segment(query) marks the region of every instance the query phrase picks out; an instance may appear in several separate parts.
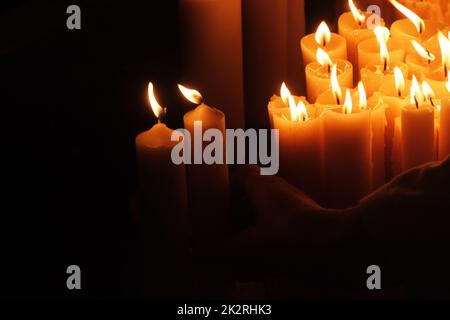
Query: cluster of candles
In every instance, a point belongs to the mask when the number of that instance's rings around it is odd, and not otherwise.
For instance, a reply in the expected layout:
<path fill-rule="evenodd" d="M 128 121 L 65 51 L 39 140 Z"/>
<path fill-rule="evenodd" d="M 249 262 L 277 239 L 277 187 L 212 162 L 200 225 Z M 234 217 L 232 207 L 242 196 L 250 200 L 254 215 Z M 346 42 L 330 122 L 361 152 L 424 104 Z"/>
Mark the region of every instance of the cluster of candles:
<path fill-rule="evenodd" d="M 431 20 L 424 20 L 412 10 L 394 0 L 389 0 L 406 18 L 395 21 L 388 30 L 381 18 L 359 10 L 353 2 L 348 0 L 350 11 L 342 14 L 338 22 L 338 34 L 331 32 L 325 22 L 321 23 L 314 34 L 304 36 L 300 42 L 306 80 L 306 98 L 292 95 L 284 82 L 281 87 L 280 96 L 274 95 L 267 104 L 271 128 L 279 130 L 280 175 L 324 205 L 331 207 L 346 207 L 351 206 L 393 177 L 415 166 L 446 157 L 450 152 L 450 27 Z M 220 232 L 225 216 L 229 186 L 226 163 L 184 165 L 171 162 L 171 150 L 180 141 L 172 141 L 173 131 L 161 122 L 166 110 L 156 100 L 153 83 L 149 83 L 148 95 L 151 107 L 159 122 L 149 130 L 137 136 L 136 142 L 140 187 L 149 206 L 162 216 L 169 212 L 167 223 L 176 224 L 175 220 L 187 216 L 187 202 L 191 207 L 191 222 L 196 234 Z M 194 122 L 201 121 L 204 130 L 216 128 L 225 136 L 226 121 L 224 113 L 205 104 L 199 92 L 179 85 L 180 92 L 197 107 L 184 115 L 184 128 L 195 138 Z"/>
<path fill-rule="evenodd" d="M 359 11 L 353 2 L 348 0 L 351 11 L 341 15 L 339 19 L 339 34 L 331 33 L 325 22 L 320 24 L 316 32 L 300 39 L 306 78 L 306 97 L 293 97 L 284 83 L 281 88 L 280 96 L 273 96 L 268 105 L 271 127 L 280 130 L 280 174 L 290 182 L 299 187 L 327 206 L 344 207 L 352 205 L 399 173 L 419 165 L 446 157 L 450 152 L 450 38 L 449 27 L 432 21 L 423 20 L 415 13 L 395 0 L 389 0 L 406 18 L 394 22 L 389 30 L 381 19 L 374 29 L 367 28 L 367 21 L 372 14 Z"/>

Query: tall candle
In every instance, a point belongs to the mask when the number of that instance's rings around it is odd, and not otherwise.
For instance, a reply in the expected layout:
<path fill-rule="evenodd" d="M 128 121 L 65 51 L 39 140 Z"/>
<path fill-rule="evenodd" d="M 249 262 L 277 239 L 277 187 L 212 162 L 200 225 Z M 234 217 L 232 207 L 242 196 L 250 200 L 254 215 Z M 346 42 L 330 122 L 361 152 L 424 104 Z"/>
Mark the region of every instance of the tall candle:
<path fill-rule="evenodd" d="M 401 120 L 402 142 L 402 170 L 407 170 L 416 166 L 435 160 L 435 123 L 434 108 L 428 103 L 423 103 L 424 99 L 420 88 L 415 78 L 411 87 L 411 103 L 402 109 Z"/>
<path fill-rule="evenodd" d="M 341 208 L 355 205 L 359 200 L 370 192 L 371 188 L 372 165 L 371 152 L 371 130 L 370 111 L 352 111 L 350 93 L 347 91 L 344 107 L 340 107 L 333 109 L 324 111 L 323 118 L 324 150 L 325 184 L 328 191 L 328 205 L 332 207 L 337 207 Z"/>
<path fill-rule="evenodd" d="M 278 91 L 280 82 L 288 79 L 290 85 L 294 87 L 297 92 L 301 92 L 304 71 L 298 58 L 298 41 L 304 33 L 304 0 L 246 0 L 242 2 L 243 18 L 245 85 L 246 123 L 247 127 L 261 128 L 269 126 L 267 115 L 264 111 L 267 101 L 274 92 Z"/>
<path fill-rule="evenodd" d="M 318 27 L 315 33 L 307 35 L 301 39 L 300 45 L 301 47 L 303 62 L 305 66 L 315 61 L 316 59 L 316 53 L 319 48 L 323 50 L 328 54 L 331 59 L 336 59 L 347 60 L 347 46 L 345 38 L 335 33 L 331 33 L 326 23 L 323 20 Z"/>
<path fill-rule="evenodd" d="M 346 39 L 347 43 L 347 53 L 348 59 L 354 67 L 354 73 L 353 77 L 355 81 L 359 78 L 358 57 L 358 45 L 363 41 L 375 37 L 373 31 L 367 26 L 369 18 L 372 14 L 362 12 L 356 7 L 352 0 L 348 0 L 350 11 L 340 15 L 338 22 L 338 33 Z M 384 25 L 384 21 L 380 18 L 380 25 Z"/>
<path fill-rule="evenodd" d="M 323 178 L 322 155 L 320 110 L 312 105 L 306 105 L 300 100 L 297 105 L 292 95 L 289 98 L 289 107 L 279 111 L 274 114 L 274 128 L 279 130 L 280 144 L 279 142 L 280 162 L 280 175 L 293 185 L 296 186 L 319 202 L 323 201 Z"/>
<path fill-rule="evenodd" d="M 182 54 L 186 71 L 185 77 L 195 85 L 204 88 L 211 102 L 216 105 L 220 105 L 227 117 L 229 127 L 233 128 L 244 127 L 243 55 L 242 44 L 241 0 L 179 0 L 181 28 L 181 35 L 183 46 Z M 222 93 L 226 87 L 227 94 Z"/>
<path fill-rule="evenodd" d="M 224 113 L 205 104 L 202 97 L 199 92 L 179 85 L 180 90 L 187 99 L 192 103 L 199 104 L 194 110 L 187 112 L 184 116 L 184 128 L 189 132 L 192 139 L 193 163 L 187 166 L 187 175 L 189 202 L 195 238 L 202 242 L 202 245 L 206 245 L 206 241 L 210 241 L 223 234 L 228 212 L 229 202 L 229 187 L 228 170 L 225 159 L 226 153 L 225 141 L 219 142 L 215 140 L 211 142 L 204 140 L 203 133 L 210 129 L 214 129 L 219 130 L 224 140 L 226 127 Z M 205 163 L 201 156 L 203 155 L 205 149 L 213 143 L 218 143 L 222 154 L 217 162 L 210 164 Z"/>
<path fill-rule="evenodd" d="M 163 246 L 168 254 L 173 256 L 185 254 L 189 246 L 188 239 L 187 211 L 188 207 L 187 200 L 186 173 L 184 164 L 176 165 L 171 160 L 171 149 L 179 142 L 171 140 L 173 131 L 159 121 L 151 129 L 140 134 L 135 138 L 138 170 L 139 189 L 141 210 L 140 220 L 144 237 L 148 241 L 158 240 Z M 153 84 L 149 83 L 149 95 L 150 103 L 155 114 L 158 118 L 166 112 L 158 103 L 154 95 Z"/>
<path fill-rule="evenodd" d="M 449 97 L 442 99 L 441 104 L 440 114 L 439 133 L 439 159 L 442 160 L 446 158 L 450 153 L 450 94 Z"/>

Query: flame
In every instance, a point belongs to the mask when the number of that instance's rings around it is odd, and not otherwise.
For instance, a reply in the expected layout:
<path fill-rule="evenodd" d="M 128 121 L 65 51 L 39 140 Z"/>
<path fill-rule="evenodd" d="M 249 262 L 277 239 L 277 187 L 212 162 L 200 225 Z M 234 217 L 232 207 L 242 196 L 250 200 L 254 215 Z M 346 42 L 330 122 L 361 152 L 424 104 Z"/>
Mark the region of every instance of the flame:
<path fill-rule="evenodd" d="M 418 108 L 420 103 L 424 101 L 424 98 L 419 84 L 415 75 L 413 75 L 412 84 L 410 90 L 410 100 L 411 104 L 416 104 L 417 108 Z"/>
<path fill-rule="evenodd" d="M 422 81 L 422 89 L 424 100 L 429 100 L 433 103 L 432 99 L 435 98 L 435 94 L 433 90 L 429 84 L 425 81 Z"/>
<path fill-rule="evenodd" d="M 442 64 L 444 68 L 445 72 L 445 74 L 446 78 L 448 74 L 448 70 L 450 69 L 450 41 L 440 30 L 438 33 L 438 39 L 439 41 L 442 58 Z"/>
<path fill-rule="evenodd" d="M 346 96 L 345 101 L 343 107 L 343 113 L 346 114 L 351 114 L 352 112 L 352 100 L 351 96 L 350 91 L 348 88 L 346 91 Z"/>
<path fill-rule="evenodd" d="M 405 90 L 405 80 L 402 71 L 396 66 L 394 69 L 394 76 L 395 84 L 396 92 L 397 90 L 399 96 L 402 96 Z"/>
<path fill-rule="evenodd" d="M 149 82 L 148 87 L 148 96 L 150 104 L 150 105 L 155 116 L 159 119 L 164 112 L 165 112 L 165 108 L 161 107 L 156 98 L 154 94 L 154 87 L 152 82 Z"/>
<path fill-rule="evenodd" d="M 322 21 L 318 27 L 315 34 L 315 41 L 321 46 L 325 46 L 330 42 L 331 38 L 331 33 L 329 28 L 325 21 Z"/>
<path fill-rule="evenodd" d="M 426 59 L 430 62 L 435 60 L 435 55 L 430 52 L 427 50 L 416 41 L 414 40 L 411 41 L 411 42 L 417 53 L 422 57 Z"/>
<path fill-rule="evenodd" d="M 307 121 L 308 119 L 308 115 L 306 107 L 303 101 L 299 101 L 298 105 L 296 105 L 294 97 L 291 94 L 288 99 L 289 103 L 290 113 L 291 117 L 291 121 L 296 121 L 298 122 L 303 121 Z"/>
<path fill-rule="evenodd" d="M 450 92 L 450 74 L 448 74 L 447 77 L 446 87 L 449 92 Z"/>
<path fill-rule="evenodd" d="M 359 101 L 359 108 L 362 110 L 366 110 L 367 108 L 367 98 L 365 89 L 362 81 L 359 81 L 358 85 Z"/>
<path fill-rule="evenodd" d="M 323 49 L 319 48 L 318 48 L 316 52 L 316 58 L 319 64 L 323 66 L 328 66 L 329 69 L 332 65 L 333 64 L 329 56 Z"/>
<path fill-rule="evenodd" d="M 339 105 L 342 99 L 342 93 L 337 77 L 337 66 L 335 65 L 333 65 L 331 75 L 331 86 L 333 95 L 336 97 L 337 103 Z"/>
<path fill-rule="evenodd" d="M 362 14 L 361 15 L 360 11 L 355 5 L 352 0 L 348 0 L 348 4 L 350 8 L 352 14 L 356 23 L 357 23 L 361 26 L 365 20 L 366 17 Z"/>
<path fill-rule="evenodd" d="M 288 105 L 289 103 L 289 98 L 291 95 L 291 94 L 285 83 L 286 82 L 283 82 L 280 91 L 280 96 L 284 104 Z"/>
<path fill-rule="evenodd" d="M 384 63 L 384 70 L 388 70 L 387 69 L 389 62 L 390 57 L 389 56 L 389 52 L 387 46 L 387 42 L 390 36 L 390 32 L 388 28 L 380 26 L 377 26 L 374 30 L 376 37 L 380 47 L 380 58 L 383 63 Z"/>
<path fill-rule="evenodd" d="M 409 19 L 415 26 L 418 32 L 421 33 L 425 30 L 425 23 L 423 19 L 422 19 L 415 13 L 411 10 L 406 7 L 395 0 L 389 0 L 393 6 Z"/>
<path fill-rule="evenodd" d="M 201 94 L 197 91 L 192 89 L 190 89 L 179 84 L 178 83 L 178 87 L 181 92 L 187 100 L 195 104 L 199 104 L 201 103 L 203 98 L 202 98 Z"/>

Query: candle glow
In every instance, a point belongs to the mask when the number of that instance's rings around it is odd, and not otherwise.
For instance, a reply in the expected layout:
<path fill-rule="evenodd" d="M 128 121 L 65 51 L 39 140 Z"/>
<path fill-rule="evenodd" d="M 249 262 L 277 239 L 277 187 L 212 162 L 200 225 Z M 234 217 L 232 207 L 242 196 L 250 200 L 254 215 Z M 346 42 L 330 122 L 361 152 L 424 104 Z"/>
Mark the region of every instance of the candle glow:
<path fill-rule="evenodd" d="M 343 113 L 346 114 L 351 114 L 352 112 L 352 100 L 351 96 L 350 91 L 348 88 L 346 91 L 346 96 L 343 107 Z"/>
<path fill-rule="evenodd" d="M 359 104 L 360 111 L 361 110 L 366 110 L 367 108 L 367 98 L 364 86 L 362 81 L 359 81 L 358 86 Z"/>
<path fill-rule="evenodd" d="M 422 34 L 425 30 L 425 24 L 424 20 L 419 17 L 416 13 L 406 7 L 395 0 L 389 0 L 392 5 L 410 20 L 415 26 L 419 34 Z"/>
<path fill-rule="evenodd" d="M 433 99 L 435 98 L 435 94 L 433 90 L 429 84 L 425 81 L 422 81 L 422 90 L 425 102 L 427 100 L 429 100 L 432 106 L 435 106 Z"/>
<path fill-rule="evenodd" d="M 151 108 L 155 116 L 160 120 L 161 116 L 165 113 L 166 109 L 161 106 L 158 102 L 155 96 L 154 91 L 154 86 L 152 82 L 149 82 L 148 87 L 148 96 Z"/>
<path fill-rule="evenodd" d="M 384 70 L 385 72 L 388 68 L 389 60 L 389 52 L 387 46 L 387 42 L 389 38 L 390 34 L 389 29 L 385 27 L 379 26 L 374 29 L 374 31 L 375 35 L 380 47 L 380 57 L 381 61 L 383 61 Z"/>
<path fill-rule="evenodd" d="M 342 93 L 337 77 L 337 65 L 333 65 L 331 75 L 331 86 L 333 95 L 336 97 L 337 104 L 339 105 L 342 102 L 340 102 L 342 99 Z"/>
<path fill-rule="evenodd" d="M 325 21 L 322 21 L 318 27 L 315 34 L 315 40 L 317 44 L 324 47 L 330 42 L 331 38 L 331 33 L 329 28 Z"/>
<path fill-rule="evenodd" d="M 186 87 L 179 84 L 178 83 L 178 87 L 180 91 L 187 100 L 195 104 L 199 104 L 201 103 L 203 99 L 201 94 L 196 90 L 190 89 Z"/>
<path fill-rule="evenodd" d="M 291 119 L 291 121 L 299 122 L 308 120 L 308 115 L 306 107 L 304 103 L 300 100 L 298 104 L 299 105 L 296 105 L 294 97 L 290 94 L 288 101 L 289 99 L 289 104 Z"/>
<path fill-rule="evenodd" d="M 291 96 L 291 94 L 285 83 L 286 82 L 283 82 L 280 91 L 280 96 L 282 100 L 285 105 L 288 105 L 289 101 L 289 99 Z"/>
<path fill-rule="evenodd" d="M 415 40 L 411 40 L 411 42 L 414 48 L 419 55 L 420 56 L 425 59 L 427 59 L 429 63 L 430 63 L 435 60 L 435 55 L 431 53 L 431 52 L 427 50 L 416 41 Z"/>
<path fill-rule="evenodd" d="M 396 66 L 394 69 L 394 75 L 395 87 L 399 97 L 400 97 L 403 95 L 405 88 L 405 80 L 402 71 Z"/>
<path fill-rule="evenodd" d="M 356 23 L 360 26 L 364 23 L 366 17 L 362 14 L 361 13 L 359 9 L 357 8 L 352 0 L 348 0 L 348 4 L 350 8 L 352 14 L 354 18 Z"/>
<path fill-rule="evenodd" d="M 438 36 L 439 43 L 442 57 L 442 65 L 444 68 L 444 74 L 446 78 L 448 75 L 448 71 L 450 68 L 450 41 L 443 33 L 439 31 Z"/>
<path fill-rule="evenodd" d="M 321 66 L 327 66 L 328 70 L 329 73 L 330 71 L 330 69 L 333 64 L 329 56 L 323 49 L 319 48 L 318 48 L 316 52 L 316 58 L 318 62 Z"/>
<path fill-rule="evenodd" d="M 417 109 L 419 108 L 421 102 L 422 103 L 424 101 L 424 97 L 422 93 L 421 89 L 416 77 L 414 75 L 413 77 L 412 84 L 410 90 L 410 100 L 411 104 L 415 104 Z"/>

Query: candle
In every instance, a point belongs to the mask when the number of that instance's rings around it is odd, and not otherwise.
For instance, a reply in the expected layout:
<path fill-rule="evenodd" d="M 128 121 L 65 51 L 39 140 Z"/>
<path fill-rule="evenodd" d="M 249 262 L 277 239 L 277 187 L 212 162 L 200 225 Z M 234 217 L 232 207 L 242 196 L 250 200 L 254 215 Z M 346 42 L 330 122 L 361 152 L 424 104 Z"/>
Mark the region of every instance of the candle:
<path fill-rule="evenodd" d="M 345 38 L 335 33 L 331 33 L 326 23 L 322 21 L 314 34 L 310 34 L 306 36 L 301 39 L 301 47 L 303 62 L 305 66 L 315 61 L 316 59 L 316 53 L 319 48 L 323 50 L 328 54 L 331 59 L 336 59 L 347 60 L 347 47 Z"/>
<path fill-rule="evenodd" d="M 352 102 L 350 91 L 347 89 L 344 105 L 340 107 L 325 110 L 323 116 L 324 165 L 325 171 L 325 185 L 328 191 L 328 206 L 335 207 L 341 208 L 355 205 L 359 200 L 370 192 L 372 179 L 371 138 L 371 127 L 370 110 L 352 110 Z"/>
<path fill-rule="evenodd" d="M 348 0 L 348 4 L 351 11 L 341 14 L 338 21 L 338 33 L 346 39 L 347 43 L 347 53 L 348 59 L 354 67 L 353 79 L 359 79 L 358 56 L 358 44 L 365 40 L 376 37 L 372 30 L 367 27 L 367 20 L 371 13 L 363 13 L 356 7 L 352 0 Z M 381 18 L 380 25 L 384 25 L 384 22 Z"/>
<path fill-rule="evenodd" d="M 382 65 L 386 62 L 393 65 L 402 64 L 405 59 L 405 50 L 402 42 L 394 38 L 390 38 L 390 31 L 385 27 L 376 27 L 374 30 L 375 37 L 361 42 L 358 46 L 358 70 L 369 65 L 374 64 Z"/>
<path fill-rule="evenodd" d="M 410 53 L 406 56 L 406 63 L 408 67 L 410 78 L 414 75 L 420 80 L 422 80 L 431 75 L 439 71 L 441 67 L 441 62 L 436 59 L 436 54 L 426 49 L 420 44 L 416 41 L 412 39 L 411 43 L 414 48 L 416 52 Z"/>
<path fill-rule="evenodd" d="M 283 109 L 274 114 L 274 128 L 279 129 L 280 175 L 293 185 L 299 188 L 315 200 L 321 202 L 323 199 L 323 176 L 322 159 L 320 110 L 312 105 L 305 105 L 301 99 L 297 104 L 292 94 L 288 98 L 289 108 Z"/>
<path fill-rule="evenodd" d="M 400 61 L 396 61 L 394 65 L 390 61 L 391 57 L 386 44 L 389 34 L 387 28 L 383 27 L 376 27 L 375 30 L 376 38 L 379 43 L 379 57 L 372 57 L 375 61 L 361 69 L 361 79 L 365 86 L 367 95 L 370 96 L 379 89 L 380 86 L 394 77 L 393 71 L 393 67 L 396 66 L 401 70 L 406 78 L 408 74 L 408 72 L 406 64 Z M 359 45 L 362 46 L 363 42 Z"/>
<path fill-rule="evenodd" d="M 427 74 L 427 80 L 430 84 L 436 94 L 437 98 L 441 98 L 448 95 L 448 89 L 447 85 L 449 81 L 450 75 L 450 40 L 443 34 L 439 31 L 438 36 L 440 45 L 441 57 L 441 65 L 433 70 Z"/>
<path fill-rule="evenodd" d="M 172 141 L 172 135 L 174 131 L 159 121 L 149 130 L 138 135 L 135 140 L 136 146 L 140 200 L 142 214 L 139 218 L 142 226 L 144 237 L 148 240 L 155 239 L 164 244 L 165 249 L 174 255 L 181 254 L 180 250 L 186 253 L 188 247 L 187 206 L 186 173 L 184 164 L 176 165 L 171 161 L 171 150 L 179 141 Z M 153 84 L 149 83 L 148 92 L 151 108 L 159 120 L 165 113 L 165 109 L 160 106 L 155 97 Z"/>
<path fill-rule="evenodd" d="M 228 125 L 232 128 L 244 127 L 244 103 L 243 64 L 241 4 L 241 0 L 179 0 L 182 47 L 186 79 L 190 79 L 194 84 L 203 88 L 212 103 L 221 106 L 227 117 Z M 223 88 L 227 87 L 227 93 L 223 95 Z"/>
<path fill-rule="evenodd" d="M 439 133 L 439 159 L 442 160 L 446 158 L 450 153 L 450 97 L 445 97 L 442 101 L 440 112 Z M 450 83 L 448 89 L 450 92 Z"/>
<path fill-rule="evenodd" d="M 420 43 L 424 43 L 434 35 L 442 26 L 438 22 L 431 20 L 424 20 L 415 13 L 398 2 L 399 1 L 391 0 L 390 1 L 401 13 L 407 17 L 407 19 L 401 19 L 394 22 L 391 26 L 391 33 L 393 38 L 397 38 L 402 41 L 406 49 L 406 53 L 410 53 L 415 51 L 411 44 L 411 40 L 415 40 Z"/>
<path fill-rule="evenodd" d="M 345 88 L 352 87 L 353 81 L 353 75 L 352 66 L 348 61 L 342 60 L 335 60 L 333 63 L 327 53 L 318 47 L 317 52 L 317 61 L 309 64 L 305 68 L 307 92 L 307 101 L 315 102 L 319 94 L 331 87 L 332 81 L 332 77 L 334 76 L 340 85 Z"/>
<path fill-rule="evenodd" d="M 411 96 L 411 103 L 402 109 L 401 118 L 402 144 L 402 170 L 407 170 L 416 166 L 422 165 L 435 159 L 435 123 L 434 108 L 428 103 L 424 103 L 424 98 L 419 85 L 415 77 L 413 77 L 410 96 Z"/>
<path fill-rule="evenodd" d="M 391 163 L 392 177 L 395 177 L 402 173 L 402 167 L 403 163 L 402 158 L 402 139 L 401 116 L 398 116 L 398 117 L 394 119 L 394 125 L 393 142 L 391 159 Z"/>
<path fill-rule="evenodd" d="M 426 19 L 434 20 L 439 21 L 445 21 L 442 13 L 442 9 L 439 2 L 442 0 L 429 1 L 425 0 L 403 0 L 402 3 L 408 8 L 412 10 L 420 16 Z M 396 15 L 399 16 L 399 14 Z"/>
<path fill-rule="evenodd" d="M 180 90 L 187 100 L 198 105 L 194 110 L 187 112 L 184 116 L 184 128 L 189 132 L 192 139 L 192 153 L 194 156 L 193 163 L 187 166 L 187 175 L 189 203 L 193 224 L 194 236 L 200 241 L 209 241 L 223 234 L 227 217 L 229 189 L 228 169 L 225 163 L 225 157 L 226 153 L 225 140 L 222 144 L 216 139 L 211 142 L 203 137 L 203 133 L 210 129 L 214 129 L 220 132 L 222 139 L 226 138 L 225 129 L 225 115 L 220 110 L 211 107 L 205 104 L 201 95 L 198 91 L 179 85 Z M 219 157 L 216 150 L 216 157 L 220 158 L 217 162 L 211 163 L 206 163 L 202 158 L 204 152 L 208 147 L 212 147 L 213 143 L 220 144 L 219 150 L 223 152 Z"/>
<path fill-rule="evenodd" d="M 263 128 L 268 126 L 268 120 L 265 112 L 262 112 L 270 96 L 277 91 L 281 82 L 287 79 L 297 92 L 302 92 L 304 81 L 304 71 L 298 56 L 298 42 L 304 34 L 304 0 L 271 0 L 267 1 L 253 0 L 243 0 L 242 7 L 244 46 L 245 90 L 245 103 L 246 123 L 247 127 Z"/>
<path fill-rule="evenodd" d="M 273 128 L 273 114 L 277 112 L 277 111 L 281 109 L 282 110 L 289 107 L 289 97 L 292 95 L 284 82 L 283 83 L 280 90 L 280 96 L 274 95 L 271 98 L 268 104 L 268 112 L 270 123 L 271 128 Z M 309 105 L 309 103 L 306 99 L 305 97 L 301 96 L 302 97 L 294 96 L 293 96 L 296 104 L 298 104 L 300 100 L 301 102 L 302 100 L 305 105 Z"/>

